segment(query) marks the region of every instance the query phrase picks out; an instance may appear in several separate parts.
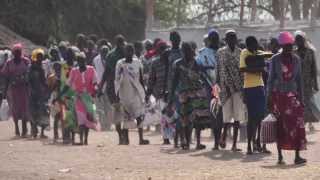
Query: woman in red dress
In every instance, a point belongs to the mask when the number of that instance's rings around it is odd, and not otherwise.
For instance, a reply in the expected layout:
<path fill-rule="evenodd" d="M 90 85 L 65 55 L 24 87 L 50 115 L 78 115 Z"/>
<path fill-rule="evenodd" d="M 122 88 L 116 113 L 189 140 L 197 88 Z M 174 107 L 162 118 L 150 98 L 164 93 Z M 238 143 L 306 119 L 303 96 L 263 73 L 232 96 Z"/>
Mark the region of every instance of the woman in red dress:
<path fill-rule="evenodd" d="M 295 164 L 301 164 L 306 163 L 306 159 L 303 159 L 300 155 L 300 150 L 306 150 L 306 138 L 304 124 L 303 88 L 302 83 L 301 66 L 301 62 L 298 56 L 293 53 L 293 48 L 294 38 L 292 34 L 288 32 L 282 32 L 279 36 L 279 42 L 283 48 L 282 52 L 273 56 L 271 64 L 268 82 L 268 97 L 270 107 L 273 113 L 277 118 L 277 136 L 278 158 L 278 164 L 284 164 L 282 153 L 282 150 L 295 150 Z"/>

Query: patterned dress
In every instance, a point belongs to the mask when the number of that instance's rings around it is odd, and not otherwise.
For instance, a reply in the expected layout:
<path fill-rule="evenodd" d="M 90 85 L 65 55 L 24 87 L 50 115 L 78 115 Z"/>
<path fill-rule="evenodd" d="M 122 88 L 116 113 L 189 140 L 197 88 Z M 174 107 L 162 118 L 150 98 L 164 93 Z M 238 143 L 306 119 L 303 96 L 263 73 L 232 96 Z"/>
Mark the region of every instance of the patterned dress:
<path fill-rule="evenodd" d="M 212 117 L 210 111 L 210 98 L 208 98 L 208 94 L 206 89 L 204 80 L 202 72 L 199 65 L 194 62 L 191 63 L 193 64 L 189 64 L 183 59 L 176 62 L 174 70 L 175 74 L 173 81 L 173 85 L 175 85 L 178 95 L 180 106 L 178 112 L 181 117 L 181 121 L 183 125 L 187 125 L 189 123 L 193 123 L 194 127 L 198 127 L 202 129 L 207 128 L 212 126 Z M 174 96 L 171 91 L 171 98 L 175 97 Z"/>
<path fill-rule="evenodd" d="M 44 127 L 49 126 L 49 110 L 48 101 L 50 97 L 50 94 L 46 80 L 45 73 L 41 66 L 39 66 L 35 64 L 33 64 L 30 69 L 29 76 L 29 81 L 31 89 L 30 104 L 32 118 L 31 122 L 36 126 Z"/>
<path fill-rule="evenodd" d="M 305 112 L 304 114 L 305 122 L 317 122 L 319 121 L 313 114 L 311 108 L 312 110 L 311 100 L 315 92 L 315 89 L 318 88 L 317 77 L 317 66 L 315 57 L 314 52 L 312 49 L 307 48 L 303 51 L 300 51 L 296 50 L 297 56 L 298 54 L 302 61 L 302 73 L 304 89 L 304 96 Z"/>
<path fill-rule="evenodd" d="M 79 67 L 76 67 L 72 69 L 69 75 L 68 83 L 69 85 L 76 94 L 74 101 L 74 105 L 78 126 L 84 125 L 85 127 L 93 129 L 98 130 L 95 114 L 96 112 L 96 108 L 94 103 L 93 98 L 95 95 L 95 86 L 97 83 L 97 77 L 95 69 L 91 66 L 88 65 L 85 71 L 83 72 L 80 71 Z"/>
<path fill-rule="evenodd" d="M 273 89 L 272 96 L 272 110 L 278 121 L 277 124 L 277 140 L 281 148 L 285 150 L 298 150 L 296 149 L 302 150 L 306 149 L 306 137 L 304 123 L 304 109 L 303 105 L 299 99 L 298 93 L 293 91 L 285 92 L 278 91 Z M 282 77 L 284 82 L 288 82 L 292 80 L 293 73 L 294 69 L 294 64 L 290 62 L 291 58 L 287 59 L 282 58 L 281 67 L 282 73 Z"/>
<path fill-rule="evenodd" d="M 244 81 L 243 76 L 240 72 L 239 67 L 239 63 L 241 50 L 240 48 L 236 48 L 232 53 L 231 49 L 227 46 L 224 47 L 218 50 L 217 55 L 217 83 L 218 83 L 221 90 L 220 93 L 220 98 L 222 105 L 230 98 L 232 94 L 243 91 L 242 90 L 243 84 Z"/>
<path fill-rule="evenodd" d="M 27 59 L 23 57 L 21 57 L 21 59 L 20 63 L 16 64 L 13 59 L 8 61 L 7 61 L 2 70 L 2 74 L 9 80 L 9 84 L 7 92 L 7 98 L 11 115 L 12 115 L 15 120 L 19 120 L 20 119 L 25 120 L 29 120 L 30 118 L 30 109 L 29 98 L 30 92 L 27 75 L 29 68 L 30 61 Z"/>

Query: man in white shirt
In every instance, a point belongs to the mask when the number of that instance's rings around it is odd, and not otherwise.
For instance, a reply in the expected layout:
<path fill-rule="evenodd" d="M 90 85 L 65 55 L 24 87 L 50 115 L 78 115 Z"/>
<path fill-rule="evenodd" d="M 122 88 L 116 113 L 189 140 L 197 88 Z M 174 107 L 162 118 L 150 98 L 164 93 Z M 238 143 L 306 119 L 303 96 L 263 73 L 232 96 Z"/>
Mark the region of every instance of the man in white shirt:
<path fill-rule="evenodd" d="M 108 113 L 108 109 L 112 108 L 110 106 L 110 104 L 107 95 L 104 94 L 96 98 L 97 113 L 101 124 L 101 129 L 104 130 L 110 130 L 111 126 L 111 122 L 108 122 L 108 118 L 107 117 Z M 100 50 L 99 55 L 96 56 L 93 61 L 93 64 L 96 70 L 97 74 L 98 85 L 101 82 L 103 74 L 105 70 L 106 57 L 107 57 L 109 50 L 108 46 L 104 45 L 100 48 Z M 106 88 L 103 88 L 103 92 L 104 90 Z"/>

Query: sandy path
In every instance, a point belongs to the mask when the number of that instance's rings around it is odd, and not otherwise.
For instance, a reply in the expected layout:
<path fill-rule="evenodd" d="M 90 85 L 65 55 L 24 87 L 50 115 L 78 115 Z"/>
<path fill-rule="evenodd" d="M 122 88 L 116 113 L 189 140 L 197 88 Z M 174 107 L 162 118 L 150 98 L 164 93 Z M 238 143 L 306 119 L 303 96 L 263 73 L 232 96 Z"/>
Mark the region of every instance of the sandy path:
<path fill-rule="evenodd" d="M 269 148 L 274 152 L 271 156 L 257 155 L 248 157 L 243 153 L 233 153 L 227 150 L 216 152 L 211 151 L 212 144 L 207 131 L 205 134 L 205 143 L 208 145 L 206 150 L 200 151 L 185 151 L 173 149 L 172 146 L 161 146 L 161 137 L 157 134 L 150 133 L 146 134 L 153 144 L 149 146 L 137 146 L 137 132 L 130 132 L 131 142 L 131 146 L 117 146 L 117 137 L 115 132 L 99 132 L 91 133 L 89 141 L 90 145 L 85 147 L 73 146 L 52 145 L 50 141 L 28 140 L 12 140 L 13 122 L 6 122 L 0 122 L 0 180 L 7 180 L 109 180 L 113 179 L 134 180 L 162 179 L 167 180 L 174 179 L 195 180 L 230 179 L 234 180 L 241 179 L 281 179 L 296 180 L 307 179 L 320 180 L 320 156 L 318 155 L 320 151 L 320 132 L 308 135 L 309 144 L 308 151 L 302 153 L 309 160 L 308 164 L 304 166 L 293 166 L 293 152 L 285 152 L 285 158 L 288 165 L 280 167 L 276 165 L 275 145 L 269 145 Z M 70 172 L 65 173 L 57 172 L 61 169 L 67 169 L 70 168 Z M 245 149 L 245 144 L 241 142 L 240 147 Z M 51 135 L 53 132 L 46 132 Z M 319 125 L 316 129 L 320 129 Z"/>

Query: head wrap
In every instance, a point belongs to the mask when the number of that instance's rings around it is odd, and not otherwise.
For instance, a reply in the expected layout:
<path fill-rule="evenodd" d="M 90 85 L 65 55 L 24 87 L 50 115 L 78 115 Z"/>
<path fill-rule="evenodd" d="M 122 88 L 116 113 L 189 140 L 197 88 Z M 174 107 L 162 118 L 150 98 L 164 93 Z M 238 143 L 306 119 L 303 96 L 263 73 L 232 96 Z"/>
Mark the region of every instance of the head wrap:
<path fill-rule="evenodd" d="M 75 46 L 72 46 L 70 47 L 72 51 L 76 54 L 81 52 L 79 48 Z"/>
<path fill-rule="evenodd" d="M 168 45 L 165 41 L 161 40 L 156 44 L 156 50 L 158 50 L 162 47 L 166 47 L 167 49 Z"/>
<path fill-rule="evenodd" d="M 208 37 L 215 35 L 219 36 L 219 32 L 215 29 L 210 29 L 208 33 Z"/>
<path fill-rule="evenodd" d="M 13 51 L 18 50 L 22 50 L 23 47 L 21 43 L 18 43 L 14 44 L 12 49 Z"/>
<path fill-rule="evenodd" d="M 230 29 L 225 32 L 225 36 L 227 36 L 229 34 L 236 34 L 236 31 L 234 29 Z"/>
<path fill-rule="evenodd" d="M 59 44 L 58 48 L 59 47 L 66 47 L 66 48 L 69 46 L 69 42 L 65 41 L 60 41 Z"/>
<path fill-rule="evenodd" d="M 53 46 L 51 47 L 50 47 L 49 51 L 49 55 L 51 55 L 52 51 L 60 52 L 59 51 L 57 46 Z"/>
<path fill-rule="evenodd" d="M 77 52 L 76 55 L 77 58 L 86 59 L 86 54 L 83 52 Z"/>
<path fill-rule="evenodd" d="M 285 32 L 280 32 L 278 37 L 278 41 L 280 45 L 293 44 L 295 40 L 294 39 L 293 35 L 289 32 L 287 31 L 283 31 Z"/>
<path fill-rule="evenodd" d="M 104 46 L 101 46 L 100 50 L 101 50 L 105 49 L 110 50 L 108 46 L 106 45 L 102 45 Z"/>
<path fill-rule="evenodd" d="M 42 54 L 44 57 L 45 53 L 44 50 L 40 48 L 38 48 L 32 51 L 31 61 L 32 60 L 34 62 L 38 61 L 37 60 L 37 58 L 38 54 Z"/>
<path fill-rule="evenodd" d="M 295 31 L 294 35 L 295 37 L 298 36 L 303 36 L 301 37 L 306 38 L 306 33 L 300 30 L 296 30 L 298 31 Z"/>

